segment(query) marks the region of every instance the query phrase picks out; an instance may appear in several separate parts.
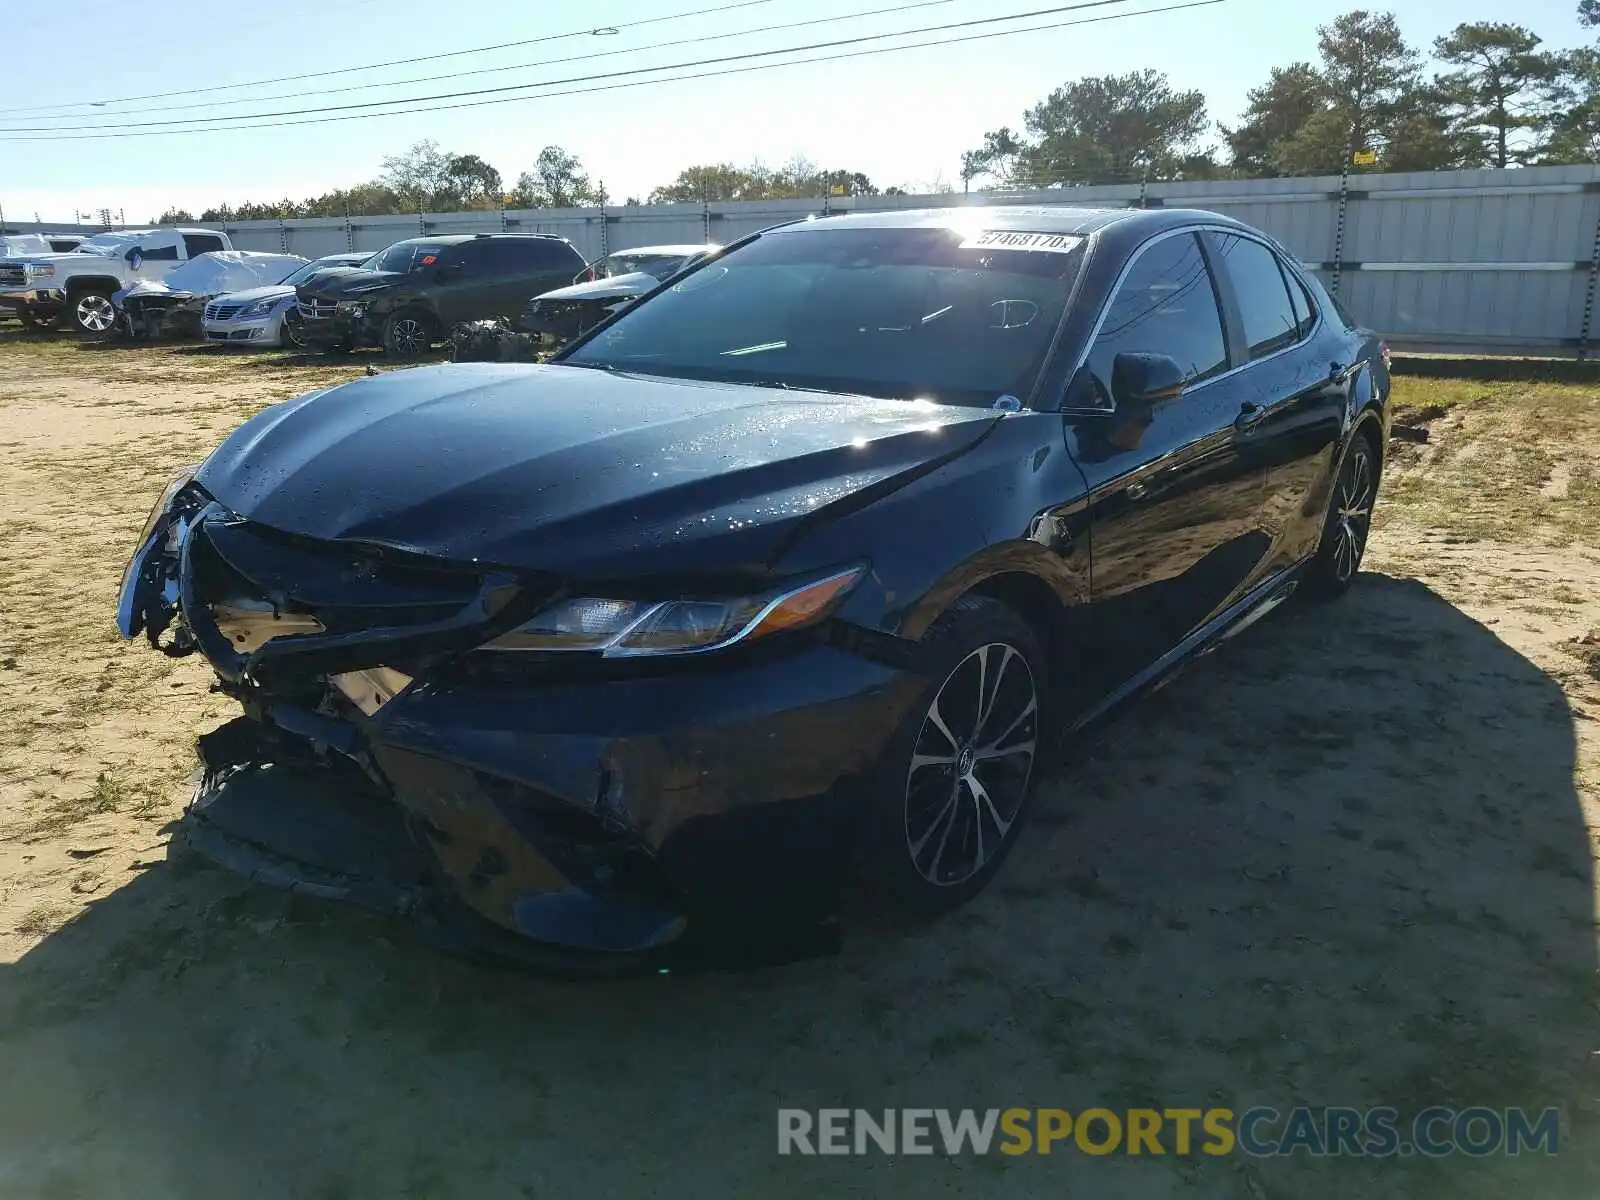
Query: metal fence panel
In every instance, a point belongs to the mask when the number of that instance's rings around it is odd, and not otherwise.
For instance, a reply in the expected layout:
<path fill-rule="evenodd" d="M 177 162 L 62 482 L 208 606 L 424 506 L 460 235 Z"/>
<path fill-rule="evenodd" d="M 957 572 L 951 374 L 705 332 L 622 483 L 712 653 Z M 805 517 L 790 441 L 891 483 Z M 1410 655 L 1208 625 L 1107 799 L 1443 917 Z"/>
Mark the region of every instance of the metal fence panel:
<path fill-rule="evenodd" d="M 350 250 L 375 251 L 409 236 L 500 231 L 547 233 L 568 238 L 586 259 L 635 246 L 669 243 L 729 242 L 779 223 L 827 213 L 926 207 L 1033 204 L 1190 207 L 1210 210 L 1261 228 L 1316 270 L 1356 315 L 1399 345 L 1499 352 L 1566 353 L 1600 352 L 1600 332 L 1588 305 L 1593 260 L 1600 254 L 1600 166 L 1351 175 L 1339 243 L 1341 177 L 1055 187 L 1029 191 L 698 203 L 556 210 L 484 211 L 234 222 L 224 227 L 237 247 L 318 256 Z M 96 231 L 99 227 L 9 222 L 8 231 Z"/>

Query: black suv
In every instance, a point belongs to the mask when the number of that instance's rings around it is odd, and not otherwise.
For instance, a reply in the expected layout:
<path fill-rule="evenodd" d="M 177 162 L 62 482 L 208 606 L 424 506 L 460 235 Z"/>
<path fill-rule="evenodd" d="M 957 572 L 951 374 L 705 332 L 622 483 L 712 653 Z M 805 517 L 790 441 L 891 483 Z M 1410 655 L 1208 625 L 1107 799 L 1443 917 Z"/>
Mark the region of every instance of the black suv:
<path fill-rule="evenodd" d="M 458 322 L 517 316 L 530 296 L 563 285 L 586 266 L 581 254 L 565 239 L 549 235 L 481 234 L 408 239 L 393 244 L 356 268 L 323 275 L 296 289 L 307 345 L 326 350 L 379 344 L 400 358 L 421 354 Z"/>

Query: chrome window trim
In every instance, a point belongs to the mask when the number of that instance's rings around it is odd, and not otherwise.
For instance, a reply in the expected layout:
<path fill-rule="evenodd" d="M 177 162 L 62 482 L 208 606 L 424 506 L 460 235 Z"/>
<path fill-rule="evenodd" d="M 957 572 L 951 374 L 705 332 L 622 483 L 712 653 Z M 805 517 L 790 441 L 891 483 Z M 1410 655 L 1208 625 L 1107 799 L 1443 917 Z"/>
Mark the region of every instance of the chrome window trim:
<path fill-rule="evenodd" d="M 1122 268 L 1102 305 L 1082 351 L 1067 375 L 1065 385 L 1068 389 L 1086 363 L 1101 332 L 1111 307 L 1131 270 L 1149 249 L 1163 241 L 1176 236 L 1193 236 L 1201 232 L 1223 233 L 1252 240 L 1268 249 L 1284 267 L 1292 272 L 1311 300 L 1316 301 L 1316 293 L 1306 286 L 1299 262 L 1265 237 L 1248 228 L 1217 223 L 1204 222 L 1162 231 L 1140 244 Z M 1316 303 L 1316 319 L 1304 337 L 1266 356 L 1252 359 L 1196 382 L 1194 388 L 1206 387 L 1299 348 L 1319 333 L 1325 320 L 1324 305 Z M 1103 415 L 1116 413 L 1115 397 L 1109 407 L 1081 407 L 1064 404 L 1056 411 L 1066 414 L 1086 414 Z M 1225 343 L 1227 339 L 1227 319 L 1220 309 Z M 1207 260 L 1206 265 L 1209 276 L 1211 266 Z M 1213 290 L 1219 285 L 1213 279 Z"/>

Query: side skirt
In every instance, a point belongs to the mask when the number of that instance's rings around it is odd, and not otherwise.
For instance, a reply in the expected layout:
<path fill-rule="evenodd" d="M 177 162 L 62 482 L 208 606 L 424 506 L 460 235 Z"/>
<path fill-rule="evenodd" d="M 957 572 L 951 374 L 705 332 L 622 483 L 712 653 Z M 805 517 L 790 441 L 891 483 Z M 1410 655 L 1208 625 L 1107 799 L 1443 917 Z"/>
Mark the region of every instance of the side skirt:
<path fill-rule="evenodd" d="M 1151 665 L 1117 688 L 1073 722 L 1067 731 L 1068 737 L 1075 735 L 1136 695 L 1160 685 L 1184 665 L 1214 650 L 1223 642 L 1239 634 L 1289 599 L 1298 584 L 1300 572 L 1309 561 L 1308 557 L 1266 579 Z"/>

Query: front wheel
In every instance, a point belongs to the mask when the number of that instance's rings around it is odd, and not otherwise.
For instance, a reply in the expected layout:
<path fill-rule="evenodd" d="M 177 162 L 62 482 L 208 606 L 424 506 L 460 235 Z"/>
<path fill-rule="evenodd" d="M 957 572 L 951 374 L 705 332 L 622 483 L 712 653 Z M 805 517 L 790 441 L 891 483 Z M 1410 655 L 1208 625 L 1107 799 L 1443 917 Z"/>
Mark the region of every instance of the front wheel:
<path fill-rule="evenodd" d="M 929 684 L 892 738 L 869 783 L 867 815 L 859 849 L 867 884 L 876 886 L 894 909 L 921 915 L 936 915 L 964 904 L 987 885 L 1018 838 L 1032 792 L 1041 742 L 1048 727 L 1048 685 L 1046 660 L 1034 630 L 1010 608 L 988 597 L 971 596 L 962 598 L 924 637 Z"/>
<path fill-rule="evenodd" d="M 1378 479 L 1376 457 L 1370 442 L 1362 432 L 1353 438 L 1334 488 L 1320 543 L 1307 573 L 1305 588 L 1314 599 L 1333 599 L 1347 591 L 1360 568 L 1369 535 Z"/>
<path fill-rule="evenodd" d="M 116 313 L 109 292 L 96 288 L 89 288 L 75 294 L 70 303 L 71 314 L 74 325 L 80 332 L 103 335 L 110 331 L 116 322 Z"/>
<path fill-rule="evenodd" d="M 384 346 L 391 355 L 398 358 L 416 357 L 426 352 L 432 341 L 428 318 L 423 314 L 413 311 L 401 311 L 390 316 L 385 323 L 383 333 Z"/>
<path fill-rule="evenodd" d="M 304 334 L 304 319 L 291 307 L 284 315 L 280 323 L 279 342 L 280 347 L 301 350 L 306 346 Z"/>

